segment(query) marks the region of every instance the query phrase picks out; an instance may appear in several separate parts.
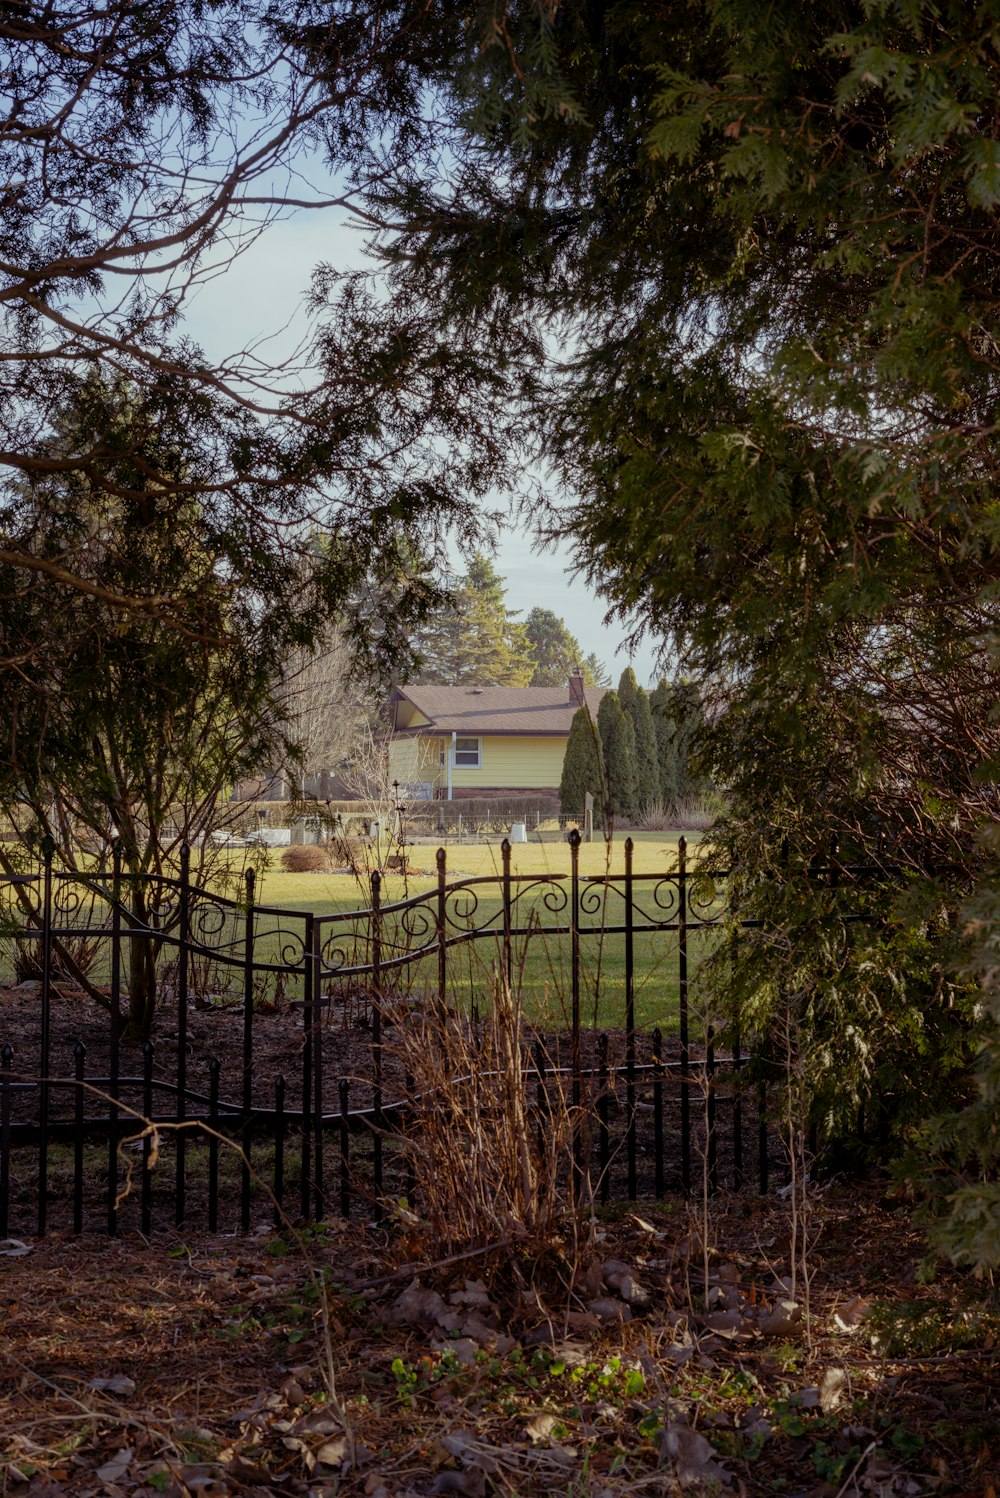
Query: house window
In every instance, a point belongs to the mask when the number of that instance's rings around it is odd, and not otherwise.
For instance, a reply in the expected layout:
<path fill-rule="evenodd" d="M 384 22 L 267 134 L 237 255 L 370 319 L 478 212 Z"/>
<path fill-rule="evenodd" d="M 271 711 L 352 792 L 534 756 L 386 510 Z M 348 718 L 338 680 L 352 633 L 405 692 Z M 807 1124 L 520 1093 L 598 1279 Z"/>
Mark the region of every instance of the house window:
<path fill-rule="evenodd" d="M 456 767 L 479 768 L 481 764 L 481 740 L 477 737 L 460 737 L 456 739 L 454 760 Z"/>

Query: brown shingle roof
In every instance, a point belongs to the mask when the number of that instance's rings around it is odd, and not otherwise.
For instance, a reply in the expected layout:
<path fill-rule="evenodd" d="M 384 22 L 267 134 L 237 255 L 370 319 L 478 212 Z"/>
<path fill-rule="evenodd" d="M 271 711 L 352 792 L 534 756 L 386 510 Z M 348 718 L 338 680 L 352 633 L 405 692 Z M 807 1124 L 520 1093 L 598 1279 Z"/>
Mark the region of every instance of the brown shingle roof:
<path fill-rule="evenodd" d="M 394 689 L 390 703 L 394 729 L 397 721 L 396 709 L 401 700 L 406 700 L 431 721 L 427 726 L 400 730 L 407 734 L 458 733 L 465 735 L 503 734 L 568 736 L 577 704 L 570 700 L 568 687 L 490 687 L 479 689 L 468 686 L 406 685 Z M 606 689 L 589 687 L 584 690 L 588 706 L 595 717 Z"/>

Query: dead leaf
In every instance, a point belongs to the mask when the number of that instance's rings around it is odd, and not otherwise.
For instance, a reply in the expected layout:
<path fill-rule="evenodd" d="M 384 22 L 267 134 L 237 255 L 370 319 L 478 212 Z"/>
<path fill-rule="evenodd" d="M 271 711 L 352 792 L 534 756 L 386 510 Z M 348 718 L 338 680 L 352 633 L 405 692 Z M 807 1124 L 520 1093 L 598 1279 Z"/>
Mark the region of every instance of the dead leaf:
<path fill-rule="evenodd" d="M 820 1385 L 820 1405 L 823 1415 L 829 1414 L 838 1407 L 842 1400 L 843 1388 L 847 1377 L 846 1370 L 842 1368 L 831 1367 L 826 1370 Z"/>
<path fill-rule="evenodd" d="M 481 1474 L 494 1475 L 498 1469 L 496 1457 L 490 1453 L 496 1448 L 490 1448 L 476 1438 L 474 1432 L 468 1429 L 459 1429 L 441 1437 L 440 1444 L 448 1456 L 460 1460 L 466 1468 L 475 1468 Z"/>
<path fill-rule="evenodd" d="M 648 1288 L 638 1282 L 630 1272 L 619 1274 L 606 1275 L 608 1286 L 619 1294 L 627 1304 L 643 1309 L 651 1303 L 652 1295 Z"/>
<path fill-rule="evenodd" d="M 452 1291 L 449 1296 L 450 1303 L 454 1305 L 465 1305 L 494 1312 L 496 1308 L 491 1301 L 483 1282 L 471 1279 L 465 1279 L 463 1289 Z"/>
<path fill-rule="evenodd" d="M 463 1366 L 471 1367 L 475 1365 L 480 1348 L 480 1343 L 468 1336 L 446 1341 L 433 1340 L 430 1344 L 433 1350 L 444 1353 L 448 1352 Z"/>
<path fill-rule="evenodd" d="M 133 1448 L 121 1448 L 115 1456 L 98 1468 L 95 1475 L 105 1484 L 116 1484 L 123 1478 L 133 1460 L 134 1452 Z"/>
<path fill-rule="evenodd" d="M 856 1296 L 835 1310 L 833 1318 L 834 1328 L 843 1332 L 850 1332 L 856 1329 L 868 1315 L 872 1305 L 861 1296 Z"/>
<path fill-rule="evenodd" d="M 22 1257 L 32 1252 L 34 1245 L 27 1244 L 20 1240 L 9 1238 L 0 1241 L 0 1256 L 14 1258 Z"/>
<path fill-rule="evenodd" d="M 724 1332 L 742 1327 L 743 1317 L 738 1309 L 713 1311 L 700 1318 L 701 1323 L 710 1330 L 717 1332 Z"/>
<path fill-rule="evenodd" d="M 526 1433 L 533 1444 L 548 1440 L 553 1430 L 558 1422 L 556 1416 L 543 1412 L 536 1415 L 526 1423 L 525 1429 Z"/>
<path fill-rule="evenodd" d="M 778 1301 L 771 1311 L 762 1310 L 757 1324 L 762 1335 L 772 1337 L 789 1337 L 802 1335 L 802 1309 L 796 1302 L 784 1299 Z"/>
<path fill-rule="evenodd" d="M 423 1288 L 416 1277 L 390 1307 L 384 1318 L 386 1322 L 393 1325 L 408 1324 L 427 1326 L 440 1325 L 450 1330 L 449 1323 L 458 1320 L 454 1312 L 449 1312 L 439 1292 Z"/>
<path fill-rule="evenodd" d="M 125 1376 L 113 1376 L 104 1378 L 93 1378 L 86 1387 L 97 1392 L 105 1392 L 122 1397 L 132 1397 L 136 1391 L 136 1384 L 132 1379 Z"/>
<path fill-rule="evenodd" d="M 326 1405 L 309 1411 L 295 1422 L 292 1428 L 296 1435 L 308 1434 L 322 1436 L 334 1436 L 342 1433 L 343 1425 L 332 1406 Z"/>
<path fill-rule="evenodd" d="M 485 1498 L 485 1474 L 481 1468 L 476 1467 L 461 1471 L 441 1471 L 426 1492 L 431 1495 L 458 1495 L 458 1498 Z"/>
<path fill-rule="evenodd" d="M 718 1461 L 716 1452 L 709 1442 L 684 1421 L 672 1420 L 665 1430 L 661 1441 L 660 1460 L 671 1462 L 680 1486 L 705 1488 L 712 1483 L 730 1485 L 732 1478 Z"/>
<path fill-rule="evenodd" d="M 607 1298 L 601 1298 L 590 1301 L 587 1308 L 603 1322 L 626 1322 L 632 1320 L 632 1314 L 628 1305 L 620 1301 Z"/>
<path fill-rule="evenodd" d="M 346 1436 L 341 1436 L 335 1439 L 327 1441 L 314 1451 L 315 1463 L 327 1466 L 339 1466 L 344 1463 L 348 1450 L 348 1442 Z"/>

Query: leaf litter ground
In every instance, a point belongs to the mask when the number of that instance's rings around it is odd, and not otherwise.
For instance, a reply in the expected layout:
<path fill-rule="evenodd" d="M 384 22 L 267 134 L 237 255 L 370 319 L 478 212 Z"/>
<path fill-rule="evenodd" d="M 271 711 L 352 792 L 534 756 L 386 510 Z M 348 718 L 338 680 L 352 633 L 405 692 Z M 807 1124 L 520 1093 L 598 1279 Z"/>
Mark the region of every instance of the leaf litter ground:
<path fill-rule="evenodd" d="M 994 1498 L 1000 1489 L 1000 1418 L 997 1382 L 1000 1312 L 988 1286 L 949 1273 L 930 1286 L 916 1285 L 913 1270 L 924 1249 L 904 1210 L 883 1199 L 879 1189 L 836 1185 L 814 1198 L 810 1336 L 787 1285 L 788 1210 L 775 1200 L 713 1204 L 707 1298 L 697 1215 L 680 1205 L 620 1211 L 543 1248 L 511 1247 L 430 1263 L 419 1223 L 404 1212 L 387 1229 L 341 1224 L 275 1237 L 269 1227 L 248 1238 L 50 1239 L 0 1244 L 5 1310 L 0 1391 L 0 1494 L 208 1498 L 462 1495 L 723 1493 L 916 1498 L 924 1493 Z"/>

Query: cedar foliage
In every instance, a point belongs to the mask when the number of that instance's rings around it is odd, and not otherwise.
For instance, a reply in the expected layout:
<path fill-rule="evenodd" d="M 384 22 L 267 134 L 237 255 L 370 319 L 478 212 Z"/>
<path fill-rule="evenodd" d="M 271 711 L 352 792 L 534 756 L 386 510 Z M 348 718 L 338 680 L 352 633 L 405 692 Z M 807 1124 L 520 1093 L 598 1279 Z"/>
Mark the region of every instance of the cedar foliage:
<path fill-rule="evenodd" d="M 637 779 L 635 734 L 631 719 L 623 710 L 616 692 L 608 691 L 602 699 L 597 718 L 598 733 L 602 748 L 609 806 L 613 816 L 625 819 L 633 817 L 636 809 Z"/>
<path fill-rule="evenodd" d="M 580 668 L 586 685 L 594 685 L 594 672 L 584 657 L 579 643 L 571 633 L 563 620 L 551 610 L 535 606 L 529 613 L 525 621 L 524 630 L 534 663 L 534 668 L 528 685 L 562 687 L 576 668 Z"/>
<path fill-rule="evenodd" d="M 525 686 L 530 682 L 535 666 L 529 639 L 515 612 L 507 608 L 505 585 L 488 558 L 477 552 L 470 560 L 467 573 L 456 581 L 445 607 L 438 610 L 415 636 L 412 644 L 419 663 L 416 680 L 423 683 L 488 686 Z"/>
<path fill-rule="evenodd" d="M 623 708 L 630 718 L 634 729 L 635 745 L 636 787 L 633 815 L 639 816 L 661 793 L 661 780 L 656 737 L 648 693 L 637 683 L 633 668 L 627 667 L 619 680 L 618 695 Z"/>
<path fill-rule="evenodd" d="M 604 796 L 602 767 L 599 755 L 599 739 L 595 724 L 586 707 L 581 707 L 573 716 L 565 753 L 559 789 L 560 810 L 563 815 L 582 817 L 585 805 L 585 797 L 588 792 L 594 797 L 596 813 L 603 804 Z"/>
<path fill-rule="evenodd" d="M 1000 855 L 976 833 L 995 813 L 989 766 L 999 760 L 997 633 L 1000 565 L 995 506 L 1000 466 L 995 410 L 1000 371 L 996 308 L 1000 195 L 999 0 L 802 5 L 799 0 L 702 0 L 652 11 L 621 2 L 601 11 L 571 0 L 557 8 L 529 5 L 485 16 L 473 5 L 433 77 L 438 97 L 452 100 L 456 162 L 447 187 L 408 176 L 394 200 L 404 225 L 385 242 L 401 307 L 420 308 L 466 339 L 475 322 L 548 464 L 577 500 L 549 517 L 622 619 L 637 620 L 673 647 L 689 680 L 715 693 L 710 723 L 698 727 L 699 770 L 726 787 L 729 809 L 714 839 L 737 871 L 736 899 L 761 922 L 714 970 L 735 1017 L 778 1041 L 792 1032 L 813 1120 L 825 1133 L 887 1148 L 910 1119 L 960 1097 L 972 1018 L 963 907 L 975 890 L 982 996 L 1000 1022 L 994 979 Z M 837 834 L 843 856 L 876 868 L 864 895 L 871 918 L 841 940 L 838 911 L 798 878 L 779 907 L 752 870 L 774 858 L 775 828 L 784 829 L 805 870 Z M 982 1086 L 984 1148 L 968 1184 L 986 1225 L 1000 1216 L 995 1184 L 1000 1154 L 1000 1054 Z M 948 1251 L 1000 1263 L 1000 1233 L 972 1232 L 968 1213 Z M 573 356 L 548 360 L 544 332 L 564 331 Z M 970 1161 L 958 1142 L 952 1160 L 958 1180 Z"/>

